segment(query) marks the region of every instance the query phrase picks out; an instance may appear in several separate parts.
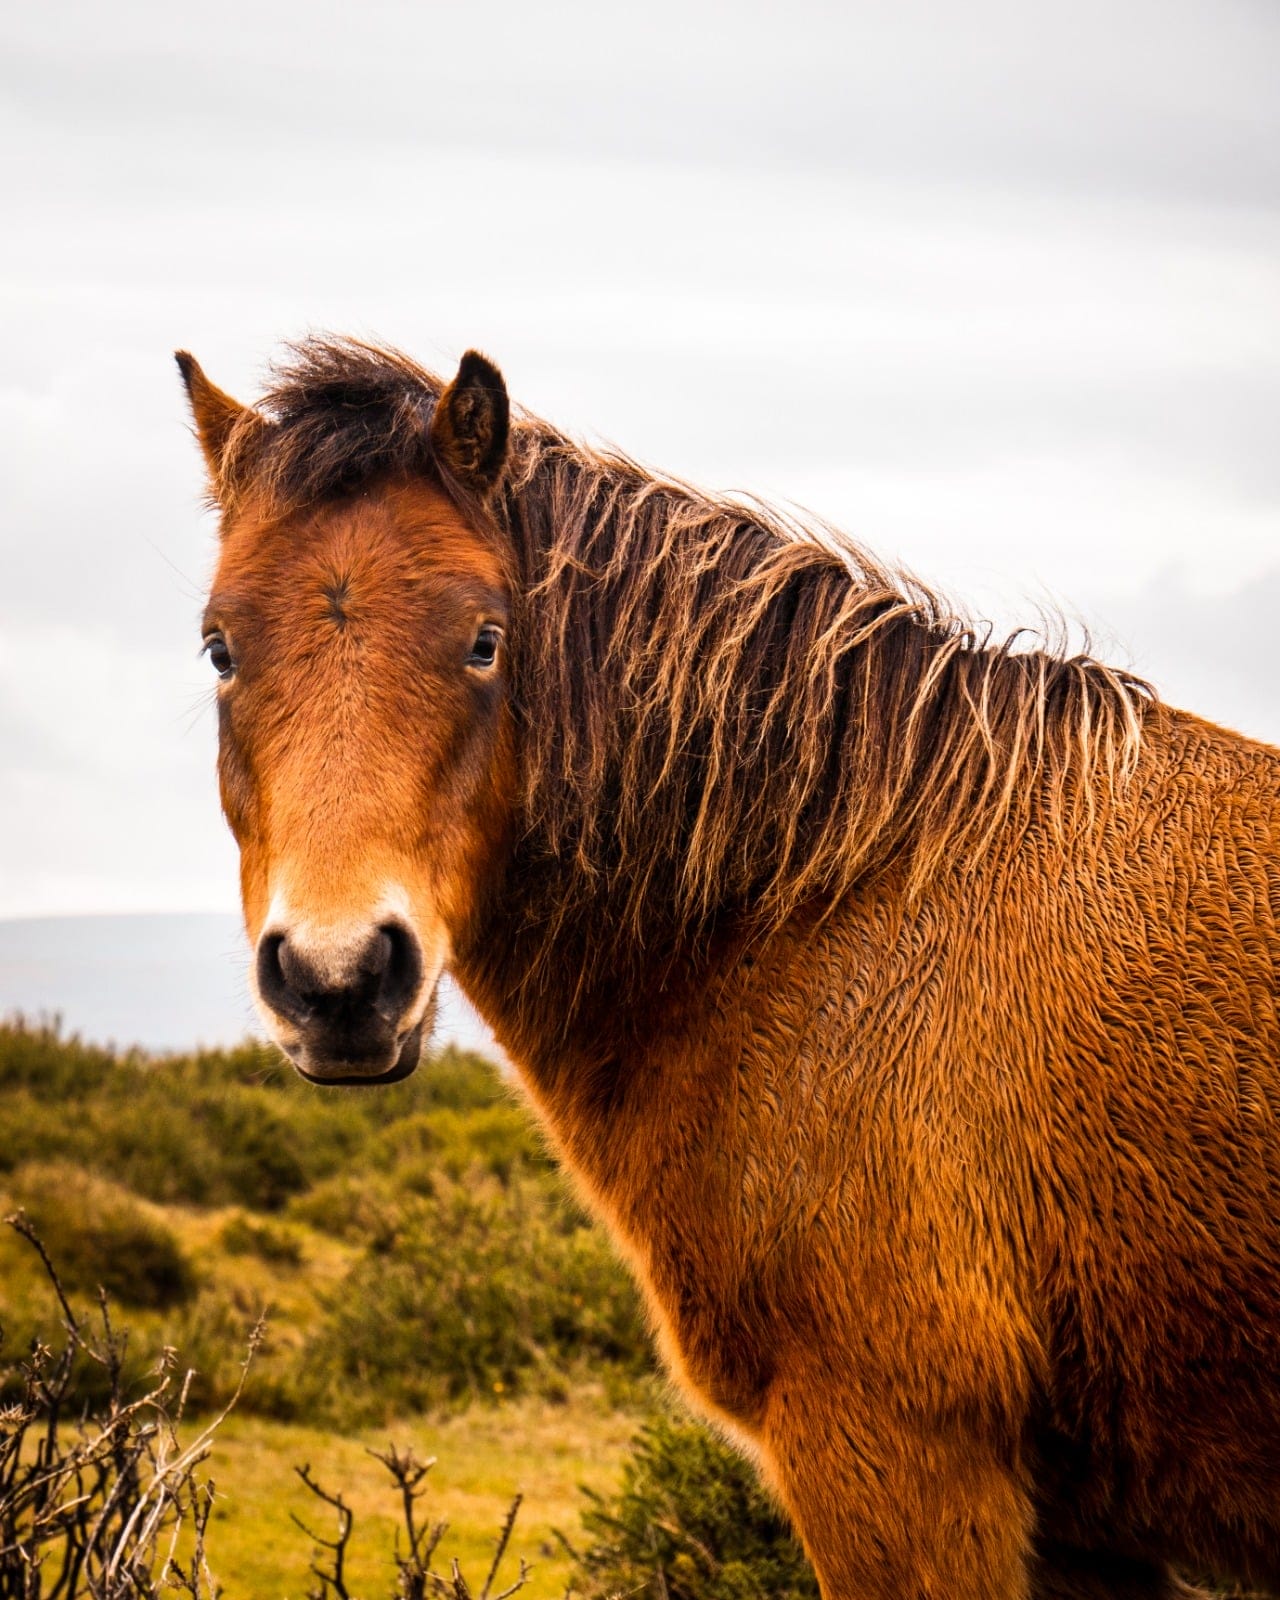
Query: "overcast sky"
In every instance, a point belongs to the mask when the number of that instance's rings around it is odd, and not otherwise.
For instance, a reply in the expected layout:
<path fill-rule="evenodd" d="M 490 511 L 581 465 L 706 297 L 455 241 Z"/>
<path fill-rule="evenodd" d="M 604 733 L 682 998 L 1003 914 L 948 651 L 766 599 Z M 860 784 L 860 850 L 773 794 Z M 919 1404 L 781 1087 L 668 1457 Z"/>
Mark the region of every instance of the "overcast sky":
<path fill-rule="evenodd" d="M 0 28 L 3 344 L 0 366 L 0 914 L 235 906 L 235 856 L 216 809 L 209 667 L 198 659 L 198 619 L 214 541 L 170 350 L 190 346 L 218 383 L 250 399 L 279 341 L 319 327 L 387 338 L 442 369 L 473 343 L 499 360 L 514 396 L 565 426 L 705 483 L 803 503 L 1005 623 L 1056 604 L 1093 627 L 1101 652 L 1153 677 L 1169 699 L 1280 742 L 1276 657 L 1280 593 L 1280 7 L 1272 0 L 992 0 L 819 4 L 413 4 L 52 4 L 7 8 Z"/>

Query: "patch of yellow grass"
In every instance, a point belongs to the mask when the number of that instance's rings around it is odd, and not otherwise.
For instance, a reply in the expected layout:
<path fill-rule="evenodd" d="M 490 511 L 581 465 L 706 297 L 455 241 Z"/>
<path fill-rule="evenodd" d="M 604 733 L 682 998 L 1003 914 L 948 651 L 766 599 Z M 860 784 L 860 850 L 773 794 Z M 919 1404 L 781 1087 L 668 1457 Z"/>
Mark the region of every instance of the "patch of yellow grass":
<path fill-rule="evenodd" d="M 348 1567 L 350 1591 L 361 1600 L 388 1600 L 394 1591 L 394 1542 L 398 1519 L 398 1496 L 387 1472 L 368 1452 L 370 1447 L 411 1446 L 420 1457 L 436 1457 L 420 1515 L 450 1524 L 437 1552 L 435 1567 L 446 1574 L 453 1555 L 477 1592 L 488 1569 L 500 1525 L 514 1493 L 525 1495 L 502 1573 L 512 1582 L 520 1554 L 534 1565 L 522 1598 L 548 1600 L 563 1595 L 570 1566 L 552 1535 L 557 1527 L 576 1543 L 582 1484 L 606 1493 L 615 1486 L 624 1451 L 638 1424 L 635 1415 L 610 1408 L 601 1394 L 585 1391 L 561 1405 L 528 1397 L 439 1419 L 413 1419 L 353 1438 L 233 1413 L 220 1430 L 203 1472 L 215 1480 L 217 1497 L 209 1534 L 209 1561 L 229 1600 L 303 1600 L 313 1582 L 308 1570 L 315 1546 L 290 1518 L 293 1512 L 319 1534 L 333 1537 L 335 1515 L 304 1488 L 293 1468 L 305 1464 L 324 1489 L 341 1493 L 356 1517 Z"/>

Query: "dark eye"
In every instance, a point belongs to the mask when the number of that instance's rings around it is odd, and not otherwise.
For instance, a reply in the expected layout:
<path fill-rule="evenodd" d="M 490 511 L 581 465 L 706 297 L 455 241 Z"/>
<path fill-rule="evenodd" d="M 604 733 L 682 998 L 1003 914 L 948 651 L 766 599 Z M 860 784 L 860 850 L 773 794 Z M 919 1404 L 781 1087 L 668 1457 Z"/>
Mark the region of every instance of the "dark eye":
<path fill-rule="evenodd" d="M 489 669 L 494 665 L 502 635 L 502 629 L 494 624 L 484 624 L 480 628 L 466 660 L 466 666 L 481 669 Z"/>
<path fill-rule="evenodd" d="M 234 662 L 224 636 L 220 633 L 214 633 L 205 638 L 204 649 L 220 679 L 224 680 L 230 677 L 234 670 Z"/>

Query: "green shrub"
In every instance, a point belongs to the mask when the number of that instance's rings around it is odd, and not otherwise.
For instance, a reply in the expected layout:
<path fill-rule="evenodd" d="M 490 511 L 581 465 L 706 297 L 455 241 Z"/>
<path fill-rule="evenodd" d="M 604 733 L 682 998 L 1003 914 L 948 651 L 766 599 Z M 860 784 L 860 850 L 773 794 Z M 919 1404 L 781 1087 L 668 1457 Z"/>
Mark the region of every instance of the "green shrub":
<path fill-rule="evenodd" d="M 324 1325 L 308 1343 L 302 1365 L 315 1384 L 314 1404 L 341 1425 L 376 1420 L 389 1413 L 532 1388 L 550 1392 L 563 1387 L 563 1373 L 586 1362 L 638 1375 L 650 1367 L 650 1348 L 635 1290 L 600 1230 L 583 1226 L 565 1227 L 545 1186 L 526 1182 L 484 1191 L 452 1184 L 435 1196 L 409 1196 L 393 1209 L 328 1304 Z"/>
<path fill-rule="evenodd" d="M 665 1596 L 672 1600 L 819 1600 L 816 1580 L 784 1517 L 764 1492 L 751 1466 L 707 1427 L 690 1420 L 659 1416 L 643 1428 L 634 1442 L 618 1495 L 608 1499 L 592 1494 L 582 1523 L 592 1543 L 576 1557 L 573 1591 L 588 1600 L 602 1600 L 615 1594 Z"/>
<path fill-rule="evenodd" d="M 258 1210 L 278 1211 L 290 1196 L 306 1189 L 317 1160 L 307 1149 L 308 1126 L 274 1106 L 258 1091 L 229 1087 L 216 1094 L 199 1098 L 191 1107 L 192 1118 L 222 1156 L 219 1190 L 225 1187 L 238 1202 Z"/>
<path fill-rule="evenodd" d="M 378 1170 L 392 1170 L 399 1185 L 431 1193 L 433 1177 L 441 1173 L 456 1181 L 470 1174 L 494 1176 L 505 1185 L 521 1173 L 554 1170 L 528 1111 L 512 1102 L 501 1103 L 464 1110 L 448 1107 L 419 1112 L 395 1122 L 379 1134 L 370 1151 L 371 1163 Z"/>
<path fill-rule="evenodd" d="M 195 1294 L 195 1276 L 171 1228 L 148 1213 L 133 1195 L 119 1186 L 68 1165 L 32 1163 L 18 1169 L 7 1182 L 11 1195 L 26 1211 L 70 1288 L 93 1292 L 100 1287 L 129 1307 L 158 1309 L 179 1304 Z"/>
<path fill-rule="evenodd" d="M 119 1056 L 62 1036 L 56 1026 L 29 1026 L 18 1020 L 0 1023 L 0 1172 L 30 1160 L 65 1160 L 106 1176 L 155 1201 L 206 1206 L 236 1204 L 273 1212 L 320 1182 L 346 1171 L 380 1169 L 387 1158 L 379 1136 L 423 1113 L 443 1118 L 432 1154 L 454 1172 L 477 1160 L 482 1169 L 500 1173 L 541 1159 L 526 1118 L 513 1107 L 499 1071 L 480 1057 L 450 1048 L 427 1060 L 409 1081 L 376 1091 L 322 1089 L 302 1082 L 271 1047 L 250 1043 L 233 1050 L 151 1059 L 136 1051 Z M 464 1126 L 471 1115 L 481 1118 L 473 1150 Z"/>
<path fill-rule="evenodd" d="M 289 1203 L 286 1216 L 333 1238 L 352 1244 L 367 1244 L 376 1240 L 386 1243 L 392 1239 L 400 1225 L 402 1210 L 390 1181 L 384 1176 L 376 1174 L 365 1176 L 343 1173 L 322 1181 Z"/>
<path fill-rule="evenodd" d="M 21 1016 L 0 1020 L 0 1088 L 25 1088 L 41 1098 L 60 1102 L 97 1088 L 119 1068 L 120 1058 L 108 1050 L 82 1043 L 77 1036 L 63 1037 L 58 1020 L 29 1023 Z M 137 1054 L 126 1059 L 141 1059 Z"/>
<path fill-rule="evenodd" d="M 0 1172 L 9 1172 L 29 1161 L 55 1159 L 76 1154 L 82 1141 L 63 1108 L 52 1106 L 36 1096 L 24 1085 L 4 1086 L 0 1093 Z"/>
<path fill-rule="evenodd" d="M 302 1243 L 296 1233 L 284 1226 L 272 1222 L 256 1220 L 239 1211 L 225 1223 L 220 1231 L 219 1241 L 223 1249 L 233 1255 L 252 1255 L 273 1265 L 294 1267 L 302 1265 L 304 1258 Z"/>
<path fill-rule="evenodd" d="M 110 1092 L 99 1097 L 83 1120 L 82 1136 L 65 1148 L 66 1157 L 121 1183 L 156 1203 L 213 1204 L 227 1197 L 220 1182 L 221 1154 L 191 1120 L 187 1106 L 179 1110 L 132 1068 L 122 1070 L 135 1082 L 110 1084 Z"/>
<path fill-rule="evenodd" d="M 501 1072 L 491 1061 L 470 1051 L 447 1044 L 423 1063 L 414 1076 L 396 1092 L 403 1094 L 413 1083 L 416 1102 L 426 1107 L 445 1107 L 460 1111 L 474 1110 L 508 1101 L 509 1092 Z M 404 1116 L 407 1108 L 402 1105 L 396 1115 Z"/>

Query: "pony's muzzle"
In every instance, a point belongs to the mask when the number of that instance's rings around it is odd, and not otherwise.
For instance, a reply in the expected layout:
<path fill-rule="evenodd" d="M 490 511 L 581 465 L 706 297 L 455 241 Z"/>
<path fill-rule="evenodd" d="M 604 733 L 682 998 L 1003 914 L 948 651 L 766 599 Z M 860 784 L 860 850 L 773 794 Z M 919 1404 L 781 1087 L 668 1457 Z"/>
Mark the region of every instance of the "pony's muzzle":
<path fill-rule="evenodd" d="M 408 1075 L 418 1063 L 423 1029 L 421 1019 L 411 1021 L 423 987 L 424 963 L 421 947 L 413 931 L 399 921 L 387 921 L 373 930 L 364 941 L 337 949 L 303 943 L 279 929 L 264 932 L 258 943 L 255 984 L 262 1004 L 281 1022 L 281 1043 L 303 1077 L 326 1084 L 388 1082 Z"/>

